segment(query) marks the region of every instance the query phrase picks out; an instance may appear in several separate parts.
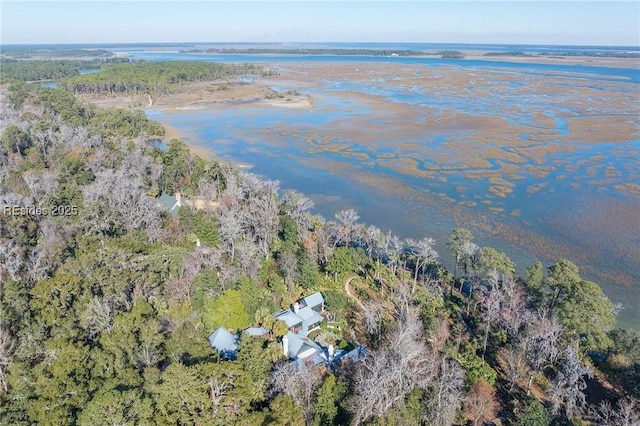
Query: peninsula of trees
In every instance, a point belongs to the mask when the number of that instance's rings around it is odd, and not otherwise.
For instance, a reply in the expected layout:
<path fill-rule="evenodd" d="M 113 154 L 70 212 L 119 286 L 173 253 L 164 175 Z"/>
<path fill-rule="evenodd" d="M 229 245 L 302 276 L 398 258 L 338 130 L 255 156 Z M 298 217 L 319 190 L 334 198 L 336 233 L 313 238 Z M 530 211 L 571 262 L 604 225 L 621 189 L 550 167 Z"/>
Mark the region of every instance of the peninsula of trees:
<path fill-rule="evenodd" d="M 0 60 L 0 82 L 4 83 L 14 81 L 28 81 L 32 82 L 37 81 L 58 80 L 80 74 L 82 70 L 101 68 L 105 63 L 126 62 L 129 60 L 122 58 L 83 60 L 43 60 L 35 59 L 25 60 L 9 59 L 2 57 Z"/>
<path fill-rule="evenodd" d="M 348 209 L 325 219 L 313 213 L 313 202 L 306 196 L 216 160 L 205 160 L 191 153 L 185 143 L 174 139 L 159 147 L 154 141 L 165 131 L 139 111 L 94 108 L 77 100 L 73 93 L 89 90 L 169 90 L 185 81 L 263 71 L 255 66 L 241 65 L 160 63 L 109 65 L 100 73 L 71 77 L 56 90 L 23 83 L 1 86 L 0 146 L 0 423 L 10 425 L 110 425 L 114 424 L 211 425 L 477 425 L 500 418 L 504 425 L 637 425 L 640 420 L 640 332 L 616 329 L 615 308 L 597 284 L 584 279 L 574 263 L 563 258 L 545 268 L 539 261 L 529 266 L 525 277 L 515 276 L 515 266 L 506 253 L 477 245 L 470 230 L 455 228 L 445 243 L 420 235 L 405 238 L 359 222 L 358 212 Z M 280 328 L 267 318 L 315 290 L 322 293 L 334 328 L 323 327 L 318 333 L 337 346 L 366 345 L 368 354 L 364 360 L 325 367 L 292 363 L 283 354 Z M 264 339 L 241 333 L 236 359 L 225 359 L 208 344 L 207 335 L 222 325 L 234 333 L 252 325 L 266 327 Z M 174 215 L 158 198 L 179 193 L 190 201 L 203 200 L 199 208 L 182 205 Z M 452 272 L 441 265 L 439 251 L 456 259 Z"/>
<path fill-rule="evenodd" d="M 60 87 L 77 94 L 95 93 L 102 94 L 117 94 L 121 93 L 161 95 L 171 93 L 184 83 L 208 81 L 216 81 L 236 76 L 259 75 L 270 75 L 275 73 L 253 64 L 228 64 L 204 62 L 175 61 L 173 62 L 141 62 L 104 65 L 100 73 L 84 74 L 65 79 L 60 82 Z"/>

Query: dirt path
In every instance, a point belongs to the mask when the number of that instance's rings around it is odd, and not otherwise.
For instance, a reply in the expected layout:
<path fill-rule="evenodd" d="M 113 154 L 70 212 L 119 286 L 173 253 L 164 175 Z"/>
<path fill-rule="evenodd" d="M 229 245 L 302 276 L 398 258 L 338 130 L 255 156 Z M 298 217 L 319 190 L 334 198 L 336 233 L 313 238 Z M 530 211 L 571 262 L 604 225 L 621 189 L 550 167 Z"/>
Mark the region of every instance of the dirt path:
<path fill-rule="evenodd" d="M 362 310 L 364 310 L 364 306 L 360 300 L 352 293 L 350 286 L 351 282 L 359 276 L 355 275 L 351 275 L 346 279 L 344 287 L 347 296 L 354 300 Z"/>

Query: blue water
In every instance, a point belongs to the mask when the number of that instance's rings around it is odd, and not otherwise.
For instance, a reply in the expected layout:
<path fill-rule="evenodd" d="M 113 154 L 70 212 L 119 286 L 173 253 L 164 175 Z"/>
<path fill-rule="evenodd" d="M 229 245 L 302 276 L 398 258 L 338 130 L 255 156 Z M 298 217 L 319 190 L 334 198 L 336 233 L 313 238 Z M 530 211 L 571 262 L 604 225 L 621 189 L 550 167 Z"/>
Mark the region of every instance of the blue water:
<path fill-rule="evenodd" d="M 48 88 L 57 88 L 59 82 L 55 81 L 42 81 L 44 82 L 39 82 L 38 85 Z M 95 73 L 100 71 L 100 68 L 89 68 L 85 69 L 81 69 L 79 70 L 79 74 L 86 74 Z"/>
<path fill-rule="evenodd" d="M 389 63 L 435 66 L 453 66 L 470 69 L 494 69 L 498 71 L 515 71 L 522 72 L 532 75 L 546 75 L 553 76 L 580 73 L 586 76 L 565 75 L 569 78 L 573 78 L 606 81 L 625 81 L 640 83 L 640 69 L 603 67 L 583 65 L 570 65 L 531 63 L 472 59 L 453 59 L 413 57 L 352 56 L 344 55 L 261 55 L 227 54 L 218 55 L 183 53 L 179 52 L 160 52 L 141 50 L 133 50 L 125 53 L 135 60 L 160 61 L 172 61 L 181 60 L 192 61 L 241 63 L 256 62 L 273 62 L 277 63 L 300 62 L 366 62 Z"/>
<path fill-rule="evenodd" d="M 445 50 L 502 52 L 515 51 L 529 53 L 552 54 L 560 55 L 565 54 L 600 54 L 630 52 L 635 53 L 640 52 L 640 46 L 613 46 L 547 45 L 497 44 L 445 43 L 391 43 L 369 42 L 327 42 L 305 43 L 266 43 L 244 42 L 218 42 L 214 43 L 164 43 L 130 44 L 109 45 L 93 46 L 116 51 L 126 51 L 139 50 L 143 48 L 148 48 L 179 51 L 194 49 L 205 49 L 209 47 L 222 48 L 287 48 L 291 49 L 300 48 L 347 49 L 386 50 L 412 50 L 434 52 Z"/>
<path fill-rule="evenodd" d="M 603 102 L 610 93 L 622 93 L 630 104 L 640 108 L 639 69 L 426 58 L 324 56 L 202 55 L 134 50 L 126 52 L 135 59 L 258 62 L 270 62 L 285 70 L 291 64 L 304 61 L 361 62 L 414 64 L 430 70 L 451 67 L 466 70 L 469 75 L 476 73 L 504 76 L 504 81 L 492 88 L 487 98 L 474 92 L 485 84 L 480 78 L 470 86 L 442 92 L 432 88 L 406 85 L 398 78 L 391 83 L 366 77 L 358 81 L 318 80 L 317 86 L 301 88 L 275 84 L 278 90 L 298 89 L 313 98 L 314 109 L 279 109 L 265 105 L 247 104 L 204 110 L 166 113 L 159 110 L 147 110 L 150 117 L 182 130 L 188 143 L 210 149 L 223 160 L 253 165 L 252 171 L 282 182 L 281 186 L 306 192 L 316 203 L 316 211 L 330 219 L 337 210 L 355 207 L 364 221 L 405 236 L 435 236 L 444 264 L 452 263 L 444 245 L 453 226 L 465 226 L 475 231 L 477 243 L 508 252 L 522 269 L 537 260 L 548 263 L 555 260 L 530 238 L 542 237 L 544 243 L 564 248 L 566 256 L 580 265 L 583 275 L 600 283 L 609 297 L 625 306 L 619 318 L 622 325 L 640 328 L 640 251 L 638 247 L 638 223 L 629 223 L 626 236 L 608 228 L 624 218 L 608 206 L 640 207 L 638 197 L 615 189 L 616 185 L 637 182 L 640 171 L 637 154 L 640 149 L 640 125 L 632 107 L 621 112 L 618 105 Z M 509 124 L 524 127 L 518 138 L 526 142 L 537 125 L 534 114 L 542 114 L 550 118 L 553 132 L 541 144 L 561 143 L 574 149 L 545 156 L 547 164 L 535 164 L 528 158 L 517 166 L 516 174 L 505 179 L 513 184 L 511 192 L 502 197 L 490 193 L 488 178 L 470 178 L 456 168 L 458 163 L 440 164 L 429 152 L 447 151 L 449 138 L 472 137 L 462 128 L 446 135 L 428 134 L 418 138 L 397 138 L 377 141 L 374 149 L 363 141 L 343 139 L 332 132 L 333 128 L 366 121 L 370 126 L 401 125 L 377 116 L 370 105 L 349 97 L 352 91 L 382 97 L 392 104 L 403 104 L 418 108 L 428 108 L 438 117 L 454 111 L 459 114 L 504 116 Z M 630 135 L 626 143 L 562 141 L 571 131 L 566 118 L 578 116 L 570 95 L 527 91 L 525 76 L 555 78 L 593 92 L 582 100 L 583 111 L 598 117 L 624 116 L 635 122 L 635 135 Z M 396 169 L 387 159 L 414 160 L 418 171 L 436 172 L 434 177 L 421 177 Z M 631 288 L 618 286 L 607 280 L 607 274 L 629 276 L 634 284 Z M 505 240 L 495 228 L 507 225 L 523 232 L 514 240 Z M 506 161 L 488 158 L 489 166 L 479 171 L 500 171 Z M 591 229 L 572 225 L 592 214 L 598 216 Z M 537 176 L 533 167 L 551 166 L 544 177 Z M 505 45 L 503 50 L 525 50 Z M 607 167 L 616 171 L 613 177 L 607 174 Z M 336 153 L 326 148 L 341 147 Z M 370 177 L 384 178 L 384 184 Z M 548 47 L 549 51 L 565 47 Z"/>
<path fill-rule="evenodd" d="M 102 69 L 98 68 L 84 68 L 79 70 L 79 74 L 83 75 L 86 74 L 96 73 L 100 71 Z"/>

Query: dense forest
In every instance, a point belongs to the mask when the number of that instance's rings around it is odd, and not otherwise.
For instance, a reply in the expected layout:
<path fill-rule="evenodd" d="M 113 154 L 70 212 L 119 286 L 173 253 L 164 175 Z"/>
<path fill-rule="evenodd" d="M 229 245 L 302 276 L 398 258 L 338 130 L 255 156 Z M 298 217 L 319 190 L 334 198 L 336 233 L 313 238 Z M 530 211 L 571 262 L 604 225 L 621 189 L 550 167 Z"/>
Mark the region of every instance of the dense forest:
<path fill-rule="evenodd" d="M 127 62 L 128 60 L 124 58 L 96 59 L 92 60 L 38 60 L 40 59 L 26 60 L 8 59 L 4 57 L 0 59 L 0 82 L 4 83 L 14 81 L 30 81 L 57 80 L 80 74 L 81 70 L 86 69 L 94 69 L 102 67 L 105 63 L 110 63 Z"/>
<path fill-rule="evenodd" d="M 210 425 L 478 425 L 500 418 L 503 425 L 638 425 L 640 421 L 640 332 L 616 328 L 615 309 L 597 284 L 581 278 L 577 265 L 563 258 L 545 268 L 539 261 L 528 267 L 526 277 L 515 277 L 515 265 L 505 253 L 475 244 L 471 231 L 457 227 L 445 243 L 421 235 L 406 239 L 360 222 L 356 210 L 339 211 L 330 219 L 313 214 L 313 202 L 302 193 L 280 189 L 279 183 L 192 154 L 184 142 L 173 139 L 162 145 L 153 142 L 165 132 L 140 111 L 98 108 L 81 103 L 71 94 L 117 80 L 125 86 L 150 91 L 153 79 L 169 86 L 207 74 L 211 78 L 261 70 L 251 66 L 203 66 L 202 70 L 180 77 L 181 63 L 110 65 L 101 73 L 74 77 L 59 90 L 21 83 L 1 87 L 0 131 L 0 423 L 10 425 L 111 425 L 115 424 Z M 324 321 L 316 337 L 346 350 L 364 344 L 367 355 L 359 360 L 316 365 L 288 360 L 281 347 L 286 329 L 271 314 L 318 290 L 325 299 Z M 211 347 L 207 337 L 220 326 L 240 335 L 235 359 L 227 359 Z M 185 202 L 171 211 L 158 198 L 179 193 L 188 200 L 205 200 L 196 209 Z M 437 247 L 456 261 L 452 271 L 442 267 Z M 263 326 L 264 336 L 252 338 L 242 329 Z"/>
<path fill-rule="evenodd" d="M 89 48 L 78 46 L 69 46 L 63 47 L 60 45 L 3 45 L 1 53 L 3 57 L 21 59 L 45 59 L 68 58 L 108 58 L 113 56 L 112 52 L 98 48 Z"/>
<path fill-rule="evenodd" d="M 161 95 L 171 93 L 185 83 L 222 80 L 233 76 L 260 75 L 271 75 L 276 73 L 253 64 L 228 64 L 201 62 L 176 61 L 172 62 L 141 62 L 104 65 L 100 72 L 75 76 L 64 80 L 60 82 L 60 87 L 78 94 L 90 93 L 107 94 L 114 94 L 125 93 Z"/>

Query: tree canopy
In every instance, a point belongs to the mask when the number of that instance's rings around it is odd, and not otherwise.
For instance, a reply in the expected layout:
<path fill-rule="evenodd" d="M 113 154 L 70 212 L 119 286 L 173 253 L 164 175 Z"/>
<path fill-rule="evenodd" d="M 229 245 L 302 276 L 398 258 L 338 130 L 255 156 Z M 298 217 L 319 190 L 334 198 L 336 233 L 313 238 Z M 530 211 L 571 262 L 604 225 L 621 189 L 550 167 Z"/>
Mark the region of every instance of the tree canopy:
<path fill-rule="evenodd" d="M 183 141 L 171 140 L 159 147 L 154 139 L 163 129 L 140 112 L 98 108 L 77 100 L 71 92 L 18 83 L 2 89 L 0 123 L 0 201 L 11 209 L 0 209 L 0 423 L 14 425 L 103 424 L 320 425 L 343 424 L 476 424 L 498 415 L 515 424 L 558 424 L 591 419 L 618 424 L 637 422 L 638 333 L 615 329 L 614 308 L 597 284 L 581 277 L 577 266 L 564 258 L 547 268 L 536 262 L 524 281 L 515 276 L 515 265 L 504 252 L 476 246 L 469 231 L 455 229 L 448 245 L 477 291 L 463 292 L 439 262 L 433 238 L 405 239 L 358 222 L 359 216 L 352 208 L 337 213 L 333 222 L 312 215 L 313 201 L 294 190 L 281 195 L 278 184 L 220 162 L 200 159 Z M 336 358 L 319 363 L 292 362 L 284 353 L 282 338 L 292 329 L 273 315 L 318 290 L 325 300 L 320 327 L 300 339 L 311 347 L 313 340 Z M 228 360 L 211 347 L 206 337 L 219 326 L 238 334 L 237 358 Z M 584 393 L 595 368 L 601 368 L 599 380 L 610 381 L 610 394 L 601 406 L 591 403 Z M 159 202 L 158 195 L 180 192 L 189 200 L 175 214 Z M 166 79 L 182 69 L 178 66 L 131 67 L 150 77 L 157 71 Z M 266 328 L 253 337 L 243 331 L 250 326 Z M 196 79 L 203 68 L 195 65 Z"/>
<path fill-rule="evenodd" d="M 89 93 L 108 94 L 122 93 L 145 94 L 164 94 L 172 92 L 178 85 L 186 83 L 204 81 L 214 81 L 236 76 L 260 74 L 263 72 L 262 68 L 253 64 L 233 64 L 181 61 L 173 61 L 171 62 L 144 62 L 113 64 L 104 65 L 99 73 L 79 74 L 65 79 L 60 82 L 60 87 L 77 94 Z"/>

